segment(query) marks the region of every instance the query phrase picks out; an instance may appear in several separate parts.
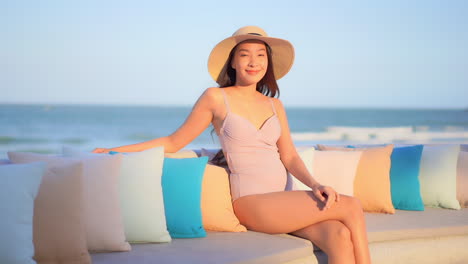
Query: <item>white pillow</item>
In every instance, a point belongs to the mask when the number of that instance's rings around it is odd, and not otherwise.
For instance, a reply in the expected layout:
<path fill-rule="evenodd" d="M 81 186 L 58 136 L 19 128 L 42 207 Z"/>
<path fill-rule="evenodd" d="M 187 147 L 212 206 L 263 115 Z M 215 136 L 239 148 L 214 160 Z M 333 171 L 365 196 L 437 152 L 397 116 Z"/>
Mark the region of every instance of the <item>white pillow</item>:
<path fill-rule="evenodd" d="M 129 153 L 124 155 L 116 154 L 122 157 L 122 166 L 120 174 L 120 200 L 125 230 L 125 234 L 128 241 L 135 242 L 170 242 L 171 238 L 167 230 L 162 190 L 161 181 L 162 171 L 164 159 L 164 151 L 163 147 L 158 147 L 141 152 Z M 68 147 L 63 147 L 63 154 L 67 156 L 73 156 L 94 155 L 91 153 L 81 152 Z"/>
<path fill-rule="evenodd" d="M 13 163 L 26 163 L 36 161 L 43 161 L 49 163 L 50 166 L 58 166 L 71 160 L 81 161 L 83 163 L 84 215 L 86 231 L 86 237 L 88 250 L 96 252 L 105 251 L 128 251 L 132 248 L 125 240 L 124 228 L 119 199 L 119 177 L 122 159 L 121 155 L 115 156 L 106 155 L 75 158 L 60 157 L 33 153 L 8 152 L 8 156 Z"/>
<path fill-rule="evenodd" d="M 321 184 L 333 187 L 338 193 L 350 196 L 353 196 L 354 190 L 354 180 L 356 175 L 356 171 L 359 163 L 362 152 L 360 151 L 336 151 L 332 150 L 330 151 L 315 151 L 313 155 L 313 162 L 309 162 L 312 168 L 308 168 L 315 180 Z M 303 184 L 301 187 L 300 184 L 298 190 L 309 190 L 311 189 Z"/>
<path fill-rule="evenodd" d="M 31 164 L 11 165 L 4 165 L 0 166 L 0 210 L 1 214 L 0 221 L 0 263 L 19 264 L 36 263 L 33 259 L 34 252 L 33 237 L 33 220 L 34 200 L 38 193 L 39 188 L 45 169 L 45 163 L 29 163 Z"/>
<path fill-rule="evenodd" d="M 301 148 L 298 148 L 298 153 L 305 165 L 310 174 L 313 175 L 313 170 L 314 156 L 315 150 L 313 147 L 303 148 L 305 147 Z M 310 190 L 310 188 L 296 178 L 295 179 L 294 175 L 290 174 L 292 177 L 293 185 L 292 189 L 295 190 Z"/>
<path fill-rule="evenodd" d="M 362 151 L 316 151 L 314 158 L 314 162 L 313 175 L 320 184 L 333 187 L 338 193 L 350 196 L 353 196 L 354 192 L 354 182 L 358 165 L 361 157 Z"/>
<path fill-rule="evenodd" d="M 423 202 L 426 206 L 447 208 L 454 209 L 460 209 L 460 205 L 457 199 L 457 163 L 460 150 L 460 145 L 446 145 L 428 146 L 424 146 L 421 158 L 419 179 L 420 181 L 421 194 Z"/>
<path fill-rule="evenodd" d="M 461 207 L 468 208 L 468 152 L 462 151 L 460 151 L 457 166 L 457 198 L 461 206 Z"/>

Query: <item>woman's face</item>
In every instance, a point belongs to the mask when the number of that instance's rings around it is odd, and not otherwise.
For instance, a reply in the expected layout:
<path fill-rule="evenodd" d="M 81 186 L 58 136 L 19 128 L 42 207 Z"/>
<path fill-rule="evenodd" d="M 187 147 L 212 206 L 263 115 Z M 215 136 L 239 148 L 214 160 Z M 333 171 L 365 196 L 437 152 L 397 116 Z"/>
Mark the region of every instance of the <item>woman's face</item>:
<path fill-rule="evenodd" d="M 236 72 L 236 85 L 241 85 L 243 86 L 252 85 L 257 83 L 265 76 L 268 65 L 268 61 L 267 52 L 265 44 L 262 41 L 252 40 L 245 42 L 241 43 L 237 46 L 235 51 L 231 62 L 231 66 Z"/>

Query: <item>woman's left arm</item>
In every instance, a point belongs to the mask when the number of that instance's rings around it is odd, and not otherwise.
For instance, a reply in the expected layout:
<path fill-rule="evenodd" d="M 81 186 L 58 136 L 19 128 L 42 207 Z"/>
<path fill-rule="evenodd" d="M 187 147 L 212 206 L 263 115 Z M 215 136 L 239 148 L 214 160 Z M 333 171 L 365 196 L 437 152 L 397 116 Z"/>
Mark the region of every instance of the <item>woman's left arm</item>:
<path fill-rule="evenodd" d="M 277 142 L 277 144 L 281 160 L 288 171 L 292 174 L 299 180 L 312 189 L 316 188 L 319 184 L 312 176 L 307 169 L 304 163 L 298 154 L 291 137 L 290 131 L 286 114 L 283 105 L 280 100 L 274 98 L 275 106 L 281 127 L 281 133 L 280 137 Z"/>
<path fill-rule="evenodd" d="M 322 185 L 316 181 L 307 169 L 303 161 L 298 154 L 293 142 L 291 135 L 285 110 L 283 105 L 279 99 L 273 99 L 281 127 L 281 135 L 277 142 L 277 144 L 281 160 L 288 171 L 304 184 L 311 188 L 314 193 L 320 200 L 325 201 L 326 199 L 323 194 L 325 194 L 329 197 L 332 195 L 336 196 L 336 201 L 339 201 L 339 195 L 332 188 Z M 326 206 L 330 205 L 332 201 L 328 200 Z"/>

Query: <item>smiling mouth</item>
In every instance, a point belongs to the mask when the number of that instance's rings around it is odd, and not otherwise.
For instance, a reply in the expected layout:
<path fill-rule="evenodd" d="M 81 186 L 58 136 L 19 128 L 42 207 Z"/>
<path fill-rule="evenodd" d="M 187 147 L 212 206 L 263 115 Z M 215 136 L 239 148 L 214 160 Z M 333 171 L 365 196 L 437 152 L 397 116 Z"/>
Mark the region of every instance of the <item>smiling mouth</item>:
<path fill-rule="evenodd" d="M 260 71 L 258 70 L 246 70 L 246 72 L 250 75 L 254 75 L 258 73 Z"/>

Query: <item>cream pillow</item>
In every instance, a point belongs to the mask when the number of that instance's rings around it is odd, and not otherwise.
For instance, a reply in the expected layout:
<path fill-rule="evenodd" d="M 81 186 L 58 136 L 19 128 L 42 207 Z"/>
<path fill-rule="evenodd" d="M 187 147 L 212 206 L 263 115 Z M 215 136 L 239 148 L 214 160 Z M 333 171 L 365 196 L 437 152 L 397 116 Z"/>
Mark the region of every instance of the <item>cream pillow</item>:
<path fill-rule="evenodd" d="M 118 182 L 122 159 L 121 155 L 113 156 L 107 155 L 77 158 L 71 158 L 61 157 L 32 153 L 8 152 L 8 156 L 13 163 L 25 163 L 37 161 L 42 161 L 47 162 L 49 166 L 59 166 L 70 161 L 80 161 L 83 163 L 84 197 L 84 214 L 87 244 L 88 250 L 96 252 L 105 251 L 128 251 L 132 248 L 125 239 L 124 229 L 119 199 Z"/>
<path fill-rule="evenodd" d="M 298 154 L 301 159 L 304 163 L 304 164 L 311 175 L 314 176 L 313 172 L 314 160 L 315 149 L 312 147 L 302 147 L 297 149 Z M 310 190 L 310 188 L 303 183 L 294 176 L 294 175 L 290 174 L 292 177 L 293 186 L 292 187 L 293 190 Z"/>
<path fill-rule="evenodd" d="M 468 207 L 468 152 L 464 151 L 460 151 L 458 159 L 457 168 L 457 198 L 460 203 L 461 207 Z"/>
<path fill-rule="evenodd" d="M 12 165 L 4 165 L 0 166 L 0 210 L 1 214 L 0 221 L 0 263 L 17 264 L 33 264 L 34 247 L 33 242 L 33 222 L 34 200 L 38 193 L 39 187 L 45 168 L 45 163 L 30 163 L 32 164 Z"/>
<path fill-rule="evenodd" d="M 157 147 L 144 151 L 124 154 L 116 154 L 122 157 L 122 167 L 120 173 L 119 185 L 120 195 L 120 203 L 123 217 L 126 240 L 132 242 L 168 242 L 172 240 L 167 230 L 161 181 L 164 158 L 164 147 Z M 77 157 L 104 154 L 97 154 L 82 152 L 69 147 L 63 147 L 63 154 L 67 156 Z"/>
<path fill-rule="evenodd" d="M 460 205 L 457 199 L 457 163 L 460 150 L 460 145 L 446 145 L 428 146 L 424 146 L 421 158 L 420 171 L 419 177 L 421 189 L 421 195 L 423 202 L 426 206 L 447 208 L 454 209 L 460 209 Z"/>

